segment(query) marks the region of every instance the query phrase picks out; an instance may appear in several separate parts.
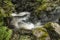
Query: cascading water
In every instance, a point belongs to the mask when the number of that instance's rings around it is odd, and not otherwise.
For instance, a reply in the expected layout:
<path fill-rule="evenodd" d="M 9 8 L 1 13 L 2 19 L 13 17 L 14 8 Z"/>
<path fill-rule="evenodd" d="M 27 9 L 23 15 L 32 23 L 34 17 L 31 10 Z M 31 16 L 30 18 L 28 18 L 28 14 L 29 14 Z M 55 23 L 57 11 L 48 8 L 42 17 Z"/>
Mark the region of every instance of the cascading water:
<path fill-rule="evenodd" d="M 18 14 L 16 13 L 12 13 L 11 15 L 13 16 L 13 20 L 11 22 L 12 25 L 14 25 L 16 29 L 21 29 L 19 28 L 26 29 L 30 30 L 34 28 L 35 28 L 36 25 L 40 25 L 38 24 L 40 23 L 34 24 L 33 23 L 29 21 L 30 16 L 30 12 L 22 12 Z"/>

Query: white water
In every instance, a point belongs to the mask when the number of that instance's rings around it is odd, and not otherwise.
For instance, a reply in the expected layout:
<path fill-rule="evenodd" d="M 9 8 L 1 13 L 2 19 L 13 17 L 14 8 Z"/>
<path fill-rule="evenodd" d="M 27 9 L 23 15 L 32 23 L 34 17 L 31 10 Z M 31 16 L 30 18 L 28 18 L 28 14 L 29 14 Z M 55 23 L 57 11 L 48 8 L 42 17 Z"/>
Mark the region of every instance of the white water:
<path fill-rule="evenodd" d="M 23 28 L 23 29 L 28 29 L 28 30 L 31 30 L 35 28 L 35 26 L 37 26 L 41 24 L 39 22 L 35 24 L 31 23 L 31 22 L 27 22 L 27 20 L 29 19 L 30 16 L 30 12 L 22 12 L 18 14 L 17 13 L 13 13 L 11 14 L 13 16 L 13 20 L 11 22 L 12 25 L 14 25 L 16 29 L 20 29 Z M 26 15 L 25 17 L 24 15 Z M 23 16 L 24 16 L 24 17 Z M 26 22 L 25 22 L 26 21 Z"/>

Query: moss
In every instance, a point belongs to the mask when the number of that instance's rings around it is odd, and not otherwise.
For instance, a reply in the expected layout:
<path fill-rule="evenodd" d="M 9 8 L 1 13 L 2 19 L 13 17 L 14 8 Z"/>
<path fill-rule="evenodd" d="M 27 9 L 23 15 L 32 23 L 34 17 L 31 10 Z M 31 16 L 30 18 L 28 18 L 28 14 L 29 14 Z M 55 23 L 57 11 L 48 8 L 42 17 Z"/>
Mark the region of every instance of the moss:
<path fill-rule="evenodd" d="M 38 39 L 36 40 L 45 40 L 46 37 L 49 36 L 47 32 L 44 28 L 37 28 L 33 30 L 33 35 L 35 35 Z"/>
<path fill-rule="evenodd" d="M 45 3 L 37 7 L 36 11 L 41 11 L 46 9 L 48 4 L 49 3 Z"/>
<path fill-rule="evenodd" d="M 53 22 L 49 22 L 45 24 L 44 27 L 45 28 L 50 30 L 54 30 L 54 29 L 51 24 Z"/>
<path fill-rule="evenodd" d="M 6 27 L 0 27 L 0 40 L 9 40 L 10 39 L 12 34 L 12 30 L 11 30 Z"/>

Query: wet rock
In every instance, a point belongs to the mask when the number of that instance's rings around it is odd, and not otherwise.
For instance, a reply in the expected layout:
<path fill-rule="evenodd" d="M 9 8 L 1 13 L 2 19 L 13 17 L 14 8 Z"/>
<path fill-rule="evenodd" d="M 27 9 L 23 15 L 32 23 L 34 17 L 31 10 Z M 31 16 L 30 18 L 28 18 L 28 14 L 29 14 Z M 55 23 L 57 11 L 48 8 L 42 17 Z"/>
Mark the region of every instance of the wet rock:
<path fill-rule="evenodd" d="M 34 29 L 32 30 L 33 32 L 33 36 L 34 34 L 37 38 L 37 40 L 50 40 L 50 38 L 46 30 L 47 29 L 42 28 L 38 28 L 40 27 Z"/>
<path fill-rule="evenodd" d="M 60 26 L 60 25 L 56 23 L 48 22 L 50 23 L 45 24 L 44 27 L 47 31 L 49 35 L 51 40 L 59 40 L 60 38 L 60 28 L 59 30 Z"/>
<path fill-rule="evenodd" d="M 56 23 L 51 23 L 52 26 L 59 35 L 60 33 L 60 25 Z"/>

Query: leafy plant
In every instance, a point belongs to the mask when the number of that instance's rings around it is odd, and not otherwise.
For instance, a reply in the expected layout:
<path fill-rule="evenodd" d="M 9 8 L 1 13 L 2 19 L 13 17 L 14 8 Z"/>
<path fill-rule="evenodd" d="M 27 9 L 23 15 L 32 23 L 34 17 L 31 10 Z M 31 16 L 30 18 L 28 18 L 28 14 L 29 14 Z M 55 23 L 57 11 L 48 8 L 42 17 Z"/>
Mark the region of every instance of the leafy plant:
<path fill-rule="evenodd" d="M 4 25 L 4 21 L 5 20 L 4 17 L 10 17 L 10 15 L 14 9 L 13 7 L 14 7 L 13 4 L 11 3 L 11 0 L 0 0 L 0 40 L 9 40 L 11 38 L 11 35 L 12 35 L 12 30 L 11 29 L 8 29 L 8 27 Z M 4 20 L 3 19 L 4 19 Z"/>
<path fill-rule="evenodd" d="M 1 27 L 0 28 L 0 40 L 9 40 L 10 39 L 12 34 L 12 30 L 7 28 L 8 27 L 3 27 L 5 26 Z"/>

